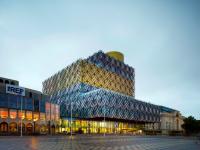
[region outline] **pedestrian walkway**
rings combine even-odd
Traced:
[[[147,136],[104,136],[106,137],[100,136],[74,136],[71,140],[69,136],[41,136],[35,137],[25,136],[21,138],[19,137],[5,137],[0,137],[0,149],[3,150],[59,150],[71,150],[69,149],[76,150],[200,150],[200,144],[197,144],[195,140],[181,137],[171,137],[165,136],[167,137]]]

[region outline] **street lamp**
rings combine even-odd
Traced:
[[[106,101],[105,99],[104,106],[104,128],[105,126],[104,131],[104,137],[105,135],[105,131],[106,127],[105,120],[105,115],[106,111],[105,108]]]
[[[34,126],[33,131],[35,135],[35,129],[36,123],[35,125],[36,120],[34,118],[33,123]]]
[[[72,108],[73,104],[72,99],[70,102],[71,108],[70,112],[71,110],[70,114],[71,112],[71,119],[70,123],[71,127],[70,129],[71,139],[72,137]]]
[[[20,96],[21,102],[21,136],[20,134],[21,138],[23,136],[22,133],[22,96]]]

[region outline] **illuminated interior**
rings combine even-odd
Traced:
[[[60,108],[59,105],[55,105],[55,120],[58,121],[60,117],[60,112],[59,114],[60,110],[59,112]]]
[[[33,121],[38,121],[39,119],[39,113],[38,112],[34,112],[33,115]]]
[[[26,119],[28,120],[32,120],[32,111],[26,111]]]
[[[16,119],[17,117],[17,110],[11,109],[9,111],[9,115],[11,119]]]
[[[46,102],[45,108],[46,110],[46,120],[49,121],[50,119],[50,110],[51,108],[50,103]]]
[[[8,118],[8,109],[4,108],[0,108],[0,118]]]
[[[139,134],[144,127],[145,126],[141,124],[127,123],[123,122],[105,121],[95,121],[77,120],[73,120],[72,123],[72,132],[90,133],[104,133],[108,134],[115,133],[132,133]],[[71,120],[63,120],[62,123],[61,128],[62,126],[62,131],[65,131],[70,132]]]
[[[17,132],[17,123],[13,122],[9,124],[9,131],[12,132]]]
[[[18,118],[20,119],[24,119],[25,117],[25,111],[24,110],[20,111],[22,110],[18,110]]]
[[[45,113],[40,113],[40,119],[41,121],[45,121],[46,117],[45,118]]]
[[[51,120],[55,120],[55,105],[53,104],[51,104]]]
[[[47,131],[47,127],[45,125],[41,125],[40,128],[40,133],[45,133]]]

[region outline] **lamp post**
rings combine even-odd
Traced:
[[[105,108],[106,101],[105,99],[104,106],[104,128],[105,126],[104,131],[104,137],[105,135],[105,131],[106,127],[105,120],[105,115],[106,111]]]
[[[33,131],[35,135],[35,120],[34,118],[33,123],[34,126]]]
[[[70,104],[71,106],[71,111],[70,109],[71,113],[71,119],[70,124],[71,126],[70,135],[72,139],[72,100]]]
[[[22,96],[20,96],[21,100],[21,132],[20,136],[22,137],[23,136],[22,133]]]
[[[51,128],[51,116],[50,114],[49,126],[49,134],[52,135]]]

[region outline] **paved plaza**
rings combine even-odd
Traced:
[[[189,138],[179,137],[157,136],[104,136],[106,137],[100,136],[88,136],[85,135],[81,136],[74,136],[71,140],[69,136],[25,136],[21,138],[16,136],[11,137],[9,136],[5,137],[1,136],[0,139],[0,150],[71,150],[69,149],[78,150],[200,150],[200,144],[195,139]]]

